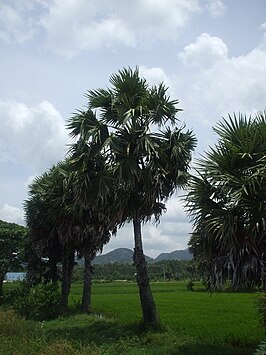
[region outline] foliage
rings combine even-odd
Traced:
[[[191,250],[207,280],[209,287],[220,287],[227,279],[231,280],[234,288],[238,289],[242,287],[260,286],[265,277],[266,227],[265,219],[266,211],[266,154],[266,113],[258,113],[254,118],[241,115],[224,119],[214,127],[214,131],[219,135],[218,142],[202,159],[198,160],[197,167],[198,175],[191,178],[190,188],[187,199],[187,208],[194,222],[194,231],[189,243]]]
[[[2,294],[2,286],[5,274],[9,271],[21,270],[21,262],[24,261],[24,247],[26,240],[27,234],[27,230],[25,227],[12,223],[8,223],[0,220],[0,297]]]
[[[82,256],[84,255],[89,260],[93,258],[97,251],[102,249],[103,245],[109,241],[111,233],[115,229],[115,225],[109,220],[107,216],[81,204],[76,201],[74,183],[76,176],[71,169],[68,158],[64,162],[59,163],[41,176],[35,179],[33,183],[30,185],[29,198],[25,203],[25,208],[27,223],[31,232],[31,243],[30,248],[33,252],[29,254],[29,279],[32,284],[40,282],[59,281],[59,276],[58,263],[62,262],[61,285],[62,304],[67,307],[69,291],[71,286],[71,276],[74,265],[74,256],[75,252]]]
[[[140,77],[138,70],[128,69],[121,70],[110,77],[111,88],[90,90],[87,95],[89,108],[85,111],[78,111],[76,115],[69,120],[70,135],[78,140],[71,149],[71,160],[78,177],[75,183],[76,196],[84,206],[88,205],[102,211],[111,205],[111,218],[119,225],[123,225],[125,221],[133,221],[135,246],[133,259],[137,272],[137,276],[144,319],[148,322],[156,322],[158,318],[150,287],[142,246],[141,223],[146,222],[153,218],[158,222],[161,215],[165,208],[164,202],[173,194],[176,188],[185,186],[187,182],[189,164],[196,141],[191,131],[183,132],[183,127],[177,127],[178,120],[176,116],[180,110],[176,106],[179,101],[170,99],[167,93],[167,88],[162,84],[149,88],[146,80]],[[95,164],[100,167],[95,175]]]
[[[188,291],[194,291],[193,286],[194,288],[195,284],[192,280],[190,280],[186,283],[186,287]]]
[[[149,263],[148,262],[147,267],[149,274],[149,276],[152,281],[175,280],[185,280],[189,278],[195,279],[199,279],[199,276],[194,269],[193,262],[191,261],[167,260],[157,262]],[[92,276],[93,280],[105,280],[110,281],[117,280],[121,280],[136,281],[135,268],[133,264],[111,263],[113,264],[94,264],[93,267],[94,271]],[[79,266],[75,266],[73,274],[73,280],[80,281],[83,279],[83,268]]]
[[[60,315],[62,311],[61,302],[61,296],[57,284],[41,284],[31,287],[24,282],[20,284],[20,287],[11,291],[6,293],[5,299],[4,301],[6,305],[10,306],[20,315],[27,319],[42,320],[52,319]]]
[[[254,355],[265,355],[266,353],[266,340],[263,340],[258,346],[255,352],[254,351]]]
[[[38,285],[31,289],[29,294],[28,301],[28,316],[30,319],[41,320],[52,319],[58,316],[61,312],[61,298],[57,283],[56,285],[54,282],[53,284],[45,284],[47,285],[42,284]]]
[[[163,206],[157,203],[168,198],[174,191],[177,186],[182,186],[186,183],[187,171],[191,157],[191,152],[195,146],[195,139],[191,131],[184,132],[175,126],[178,121],[176,114],[181,110],[176,107],[178,100],[171,101],[167,93],[167,89],[162,83],[157,87],[149,88],[145,79],[141,78],[137,69],[134,71],[129,68],[112,75],[110,81],[112,86],[109,90],[100,89],[88,91],[88,110],[78,112],[69,122],[68,127],[71,131],[70,135],[79,139],[78,143],[74,144],[71,151],[73,166],[79,173],[80,179],[76,181],[76,187],[81,203],[95,202],[100,203],[111,194],[111,202],[117,195],[117,200],[112,204],[117,216],[122,223],[126,219],[132,220],[137,210],[143,221],[162,212]],[[93,175],[94,156],[98,158],[99,174]],[[157,125],[161,131],[152,131]],[[95,115],[94,109],[99,110],[99,115]],[[168,125],[173,125],[171,130]]]

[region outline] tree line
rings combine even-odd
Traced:
[[[196,265],[191,261],[167,260],[157,262],[153,263],[147,263],[147,268],[150,280],[153,281],[173,281],[193,279],[194,280],[200,280],[200,275],[197,271]],[[134,264],[128,263],[126,264],[115,262],[116,263],[102,264],[97,264],[93,265],[93,270],[92,279],[97,280],[112,281],[119,280],[136,281],[136,270]],[[73,273],[73,280],[78,281],[83,281],[83,267],[79,266],[75,266]]]

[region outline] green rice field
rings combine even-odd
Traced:
[[[31,327],[31,334],[17,335],[13,338],[6,335],[0,342],[0,354],[46,354],[45,349],[51,354],[154,354],[253,354],[257,346],[263,339],[264,331],[259,319],[256,303],[257,293],[238,293],[224,292],[211,294],[203,290],[201,285],[197,283],[193,292],[187,291],[185,282],[161,282],[151,283],[162,326],[158,330],[144,328],[141,323],[141,311],[136,283],[121,282],[110,283],[94,283],[92,297],[93,311],[92,315],[77,314],[76,307],[81,300],[82,288],[82,283],[74,283],[71,290],[70,301],[71,314],[52,321],[42,322],[23,321],[21,327]],[[20,344],[25,344],[25,353],[22,345],[16,349],[15,339],[18,335]],[[0,320],[0,338],[1,336],[1,318]]]

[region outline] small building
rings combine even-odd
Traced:
[[[26,272],[9,272],[7,273],[6,273],[5,277],[5,281],[7,282],[20,281],[24,280],[26,276]]]

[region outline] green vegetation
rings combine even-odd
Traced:
[[[183,132],[184,127],[177,127],[178,100],[171,101],[163,84],[149,88],[146,80],[140,77],[138,70],[122,69],[110,78],[111,88],[88,91],[88,107],[70,119],[67,127],[75,140],[66,159],[35,179],[31,186],[25,208],[30,238],[26,241],[27,229],[0,221],[0,297],[4,308],[0,310],[0,351],[5,354],[235,354],[251,354],[259,342],[257,353],[263,353],[266,342],[261,342],[266,328],[266,302],[265,293],[257,297],[255,290],[266,289],[265,261],[266,213],[266,114],[257,114],[254,118],[236,117],[221,121],[213,130],[219,135],[218,142],[197,164],[197,176],[191,176],[187,201],[187,208],[194,221],[194,231],[189,243],[194,256],[194,262],[165,261],[146,265],[142,244],[142,225],[152,219],[158,222],[168,199],[177,188],[185,188],[189,179],[188,168],[196,141],[192,131]],[[92,289],[92,261],[96,254],[126,221],[133,223],[135,247],[133,257],[136,273],[132,265],[95,265],[94,285]],[[19,290],[14,289],[14,285],[6,285],[7,292],[2,295],[3,276],[10,269],[19,267],[24,249],[27,260],[28,270],[27,279]],[[76,255],[84,258],[84,271],[77,267],[73,276]],[[198,283],[199,275],[203,276],[205,288]],[[228,292],[232,290],[253,290],[248,293]],[[206,288],[210,290],[221,289],[220,293],[207,293]],[[150,282],[150,280],[164,280],[164,282]],[[57,286],[61,281],[61,293]]]
[[[61,304],[67,310],[75,252],[84,257],[84,268],[82,310],[87,313],[91,306],[91,263],[96,254],[109,240],[112,234],[127,221],[133,223],[135,244],[133,256],[144,322],[156,324],[159,320],[150,286],[142,243],[142,225],[152,219],[158,222],[165,208],[165,203],[177,188],[185,188],[189,176],[188,171],[196,141],[192,131],[184,130],[184,124],[180,125],[177,115],[181,109],[177,108],[178,100],[171,100],[168,94],[168,88],[162,83],[156,86],[149,87],[146,79],[141,77],[137,68],[133,70],[129,68],[118,71],[110,77],[110,88],[90,90],[86,95],[88,102],[86,110],[79,110],[69,121],[67,127],[70,131],[70,137],[75,139],[65,159],[34,180],[29,189],[29,198],[25,203],[26,220],[31,233],[31,254],[28,261],[28,280],[32,285],[41,282],[57,282],[59,278],[57,265],[60,261],[62,265],[61,280]]]
[[[220,287],[228,278],[236,289],[243,287],[261,286],[263,283],[266,290],[266,258],[265,249],[266,227],[265,219],[266,211],[266,112],[250,117],[246,117],[242,115],[231,117],[224,119],[215,126],[214,130],[218,137],[218,143],[206,153],[204,157],[199,160],[196,166],[198,174],[191,179],[190,188],[187,200],[187,207],[194,221],[194,230],[190,242],[190,247],[210,287]]]
[[[199,279],[194,263],[190,261],[168,260],[164,260],[159,262],[149,263],[147,265],[150,280],[155,281],[185,280],[190,278],[193,279]],[[116,263],[111,263],[109,264],[95,264],[93,267],[94,271],[92,276],[93,280],[105,280],[110,281],[121,280],[136,281],[136,271],[134,265],[129,263],[128,264]],[[75,266],[73,273],[73,279],[77,281],[83,281],[83,267]]]
[[[78,314],[74,309],[82,295],[82,283],[74,283],[70,297],[70,305],[72,309],[72,314],[60,317],[54,320],[42,322],[24,321],[11,312],[0,311],[0,352],[7,355],[15,353],[20,354],[125,354],[200,354],[252,354],[263,337],[263,326],[259,321],[259,317],[256,307],[257,293],[206,293],[199,283],[195,283],[194,292],[187,291],[185,282],[161,282],[151,283],[154,296],[161,318],[161,326],[155,329],[143,325],[140,321],[142,315],[138,297],[138,288],[136,283],[118,282],[114,283],[94,283],[92,289],[92,293],[94,307],[92,315]]]
[[[149,87],[147,81],[139,75],[138,69],[133,70],[129,68],[118,71],[110,77],[110,88],[91,90],[87,93],[88,107],[87,111],[79,111],[69,122],[68,127],[77,141],[72,147],[71,170],[76,172],[76,178],[74,182],[76,195],[79,203],[84,206],[93,206],[99,214],[106,214],[107,206],[112,205],[111,212],[111,220],[116,221],[118,228],[127,221],[134,223],[134,253],[133,257],[144,321],[148,323],[158,323],[158,316],[150,286],[142,243],[142,224],[147,222],[154,218],[157,222],[165,208],[165,203],[177,188],[185,188],[188,178],[188,171],[192,153],[197,143],[192,131],[184,131],[184,124],[178,127],[179,121],[176,116],[180,110],[177,106],[179,100],[170,100],[168,89],[163,83]],[[102,163],[102,169],[91,179],[92,171]]]
[[[13,223],[8,223],[0,220],[0,298],[3,293],[2,289],[5,276],[8,271],[22,271],[21,262],[23,261],[24,253],[24,246],[27,234],[27,230],[26,228]]]

